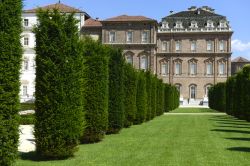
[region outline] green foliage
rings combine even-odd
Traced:
[[[125,64],[124,69],[124,91],[125,95],[124,102],[124,109],[125,117],[124,126],[127,127],[132,126],[135,119],[136,113],[136,103],[137,85],[137,73],[133,67],[129,64]]]
[[[164,112],[168,112],[175,109],[179,107],[179,93],[176,87],[168,84],[166,84],[165,87],[164,102]]]
[[[235,109],[235,100],[237,100],[236,96],[235,95],[235,91],[236,79],[233,75],[231,78],[230,76],[227,80],[226,85],[226,113],[230,115],[234,115],[236,110]]]
[[[22,125],[30,125],[33,124],[31,125],[35,124],[35,116],[32,114],[28,114],[26,115],[21,115],[20,117],[19,124]]]
[[[125,62],[124,58],[120,49],[116,49],[114,48],[110,50],[109,71],[109,100],[108,119],[109,123],[108,130],[107,132],[111,134],[112,133],[118,133],[123,127],[125,117],[124,114],[124,66]]]
[[[5,166],[12,165],[17,156],[18,138],[19,138],[18,131],[18,125],[19,95],[19,86],[20,88],[19,78],[22,53],[22,49],[20,41],[21,32],[22,32],[21,24],[22,0],[5,0],[0,2],[0,165]]]
[[[138,83],[137,87],[136,104],[137,108],[136,117],[134,123],[135,124],[140,124],[144,122],[146,118],[146,112],[147,100],[146,83],[145,73],[142,71],[141,70],[138,74]]]
[[[145,107],[146,111],[145,109],[146,113],[146,120],[148,121],[152,119],[152,112],[151,110],[152,108],[151,103],[152,105],[151,99],[152,101],[152,94],[151,96],[152,92],[151,88],[152,82],[152,76],[150,71],[146,71],[145,73],[146,81],[146,91],[147,95],[146,102],[146,109]]]
[[[33,103],[21,103],[20,106],[21,106],[20,111],[30,110],[34,110],[35,108],[35,104]]]
[[[84,59],[84,67],[83,71],[84,81],[83,88],[84,86],[84,91],[83,95],[84,101],[84,106],[86,126],[85,130],[84,135],[81,140],[82,142],[87,143],[97,142],[102,140],[107,130],[108,124],[108,53],[109,49],[99,43],[94,41],[89,38],[85,38],[82,42],[83,47],[82,52]]]
[[[164,85],[162,80],[158,79],[157,82],[157,96],[156,115],[159,116],[163,114],[164,112]]]
[[[151,78],[152,76],[151,80],[152,78],[151,85],[151,89],[150,87],[151,91],[151,119],[153,119],[156,115],[156,105],[157,89],[157,80],[158,80],[156,76],[152,75]]]
[[[225,112],[226,106],[226,83],[219,83],[215,85],[210,88],[209,91],[208,95],[209,101],[209,107],[213,109],[217,110],[221,112]]]
[[[66,158],[72,156],[77,149],[79,139],[83,133],[84,124],[83,105],[82,73],[83,65],[79,50],[80,50],[77,22],[75,19],[73,14],[63,14],[56,10],[52,12],[46,11],[39,11],[37,14],[39,23],[34,30],[36,38],[36,80],[36,97],[35,104],[36,110],[35,114],[36,120],[35,127],[36,149],[39,155],[46,158],[57,159]]]

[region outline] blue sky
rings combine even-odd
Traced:
[[[232,39],[233,53],[232,57],[242,56],[250,60],[250,11],[250,0],[61,0],[61,2],[70,6],[81,9],[85,11],[93,18],[99,17],[97,18],[103,19],[115,16],[124,14],[131,15],[142,15],[161,21],[161,18],[167,16],[171,10],[177,12],[184,10],[191,6],[209,6],[215,9],[216,13],[226,16],[229,21],[232,28],[234,32]],[[28,9],[33,8],[38,6],[42,6],[58,2],[58,0],[24,0],[24,9]]]

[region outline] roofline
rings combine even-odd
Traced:
[[[152,22],[156,24],[158,24],[157,20],[128,20],[120,21],[122,20],[116,21],[108,20],[99,21],[102,23],[118,23],[131,22]]]

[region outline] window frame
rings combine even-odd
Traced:
[[[115,43],[116,41],[116,32],[114,31],[109,31],[109,43]],[[112,38],[112,36],[113,36],[113,37]]]
[[[141,43],[149,43],[149,31],[144,30],[144,31],[141,32]],[[144,34],[146,34],[146,38],[143,37],[145,37]],[[144,39],[145,39],[145,40],[144,41]]]
[[[23,20],[24,22],[23,23],[24,27],[28,27],[29,25],[29,19],[25,18]]]
[[[126,34],[126,43],[133,43],[133,31],[127,31]],[[131,32],[131,40],[132,41],[128,40],[129,39],[129,35]]]

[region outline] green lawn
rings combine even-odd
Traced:
[[[94,144],[85,145],[81,145],[74,158],[58,161],[37,161],[36,157],[31,153],[26,154],[22,154],[16,164],[18,166],[99,166],[160,166],[164,165],[169,166],[248,166],[250,162],[250,124],[244,121],[238,120],[226,115],[193,115],[188,116],[184,115],[164,115],[149,122],[139,125],[133,126],[128,129],[123,129],[120,134],[106,136],[102,142]]]
[[[170,112],[171,113],[210,113],[210,112],[214,113],[218,112],[218,111],[207,108],[180,108],[176,109]]]

